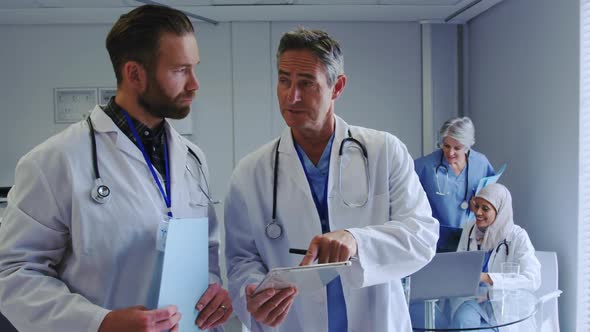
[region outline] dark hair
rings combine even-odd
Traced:
[[[192,24],[186,15],[180,11],[169,7],[157,5],[145,5],[138,7],[126,14],[121,15],[110,31],[106,39],[106,45],[115,73],[118,85],[122,82],[122,66],[129,61],[136,61],[147,67],[153,66],[156,62],[159,46],[159,40],[163,33],[173,33],[179,36],[189,33],[194,33],[194,29]]]
[[[325,66],[327,78],[327,83],[331,86],[334,84],[338,76],[344,73],[343,55],[339,44],[336,40],[329,36],[327,32],[320,30],[311,30],[303,28],[299,28],[285,33],[282,37],[279,44],[277,54],[277,65],[281,55],[288,50],[308,50],[315,54],[323,65]]]

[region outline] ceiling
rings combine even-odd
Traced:
[[[112,23],[122,14],[143,3],[151,3],[155,2],[171,6],[184,11],[196,19],[201,18],[209,23],[239,21],[387,21],[412,21],[438,23],[465,23],[503,0],[154,0],[33,0],[0,0],[0,24],[89,24]]]

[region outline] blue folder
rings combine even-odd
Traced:
[[[507,167],[507,164],[504,164],[495,175],[482,178],[479,182],[475,192],[475,194],[479,193],[479,191],[489,184],[494,183],[496,183],[503,173]]]
[[[495,175],[482,178],[479,182],[475,192],[475,197],[479,192],[479,191],[489,184],[494,183],[496,183],[503,173],[507,167],[507,164],[504,164]],[[472,220],[474,217],[473,211],[469,211],[468,218],[468,220]]]

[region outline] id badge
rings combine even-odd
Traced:
[[[169,222],[169,220],[161,220],[159,224],[157,232],[156,241],[156,248],[158,251],[165,252],[167,234],[168,230]]]

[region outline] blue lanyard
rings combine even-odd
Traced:
[[[165,174],[165,184],[166,190],[164,190],[154,168],[143,144],[129,115],[125,112],[123,112],[129,126],[133,134],[138,146],[142,153],[145,161],[155,181],[166,204],[167,208],[167,213],[168,217],[172,218],[173,216],[171,208],[171,194],[170,196],[171,189],[170,178],[169,165],[167,145],[167,139],[165,131],[164,134],[164,152]]]
[[[328,173],[325,177],[324,194],[321,202],[317,196],[313,187],[307,168],[306,169],[304,158],[299,149],[295,148],[301,163],[307,180],[311,190],[313,200],[319,215],[321,223],[323,233],[329,232],[329,225],[327,220],[328,216],[327,197],[328,184],[329,174],[330,160],[328,157]]]

